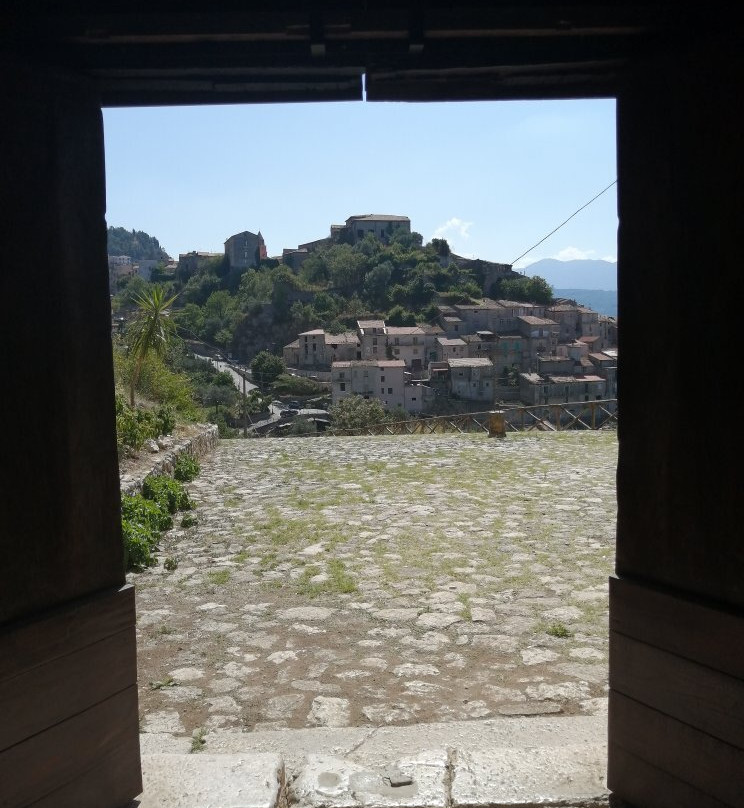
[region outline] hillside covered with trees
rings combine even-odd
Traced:
[[[142,231],[128,230],[122,227],[115,227],[109,226],[107,231],[108,249],[108,255],[126,255],[135,260],[144,260],[149,259],[167,261],[171,259],[160,245],[158,239]]]
[[[179,268],[166,292],[176,296],[174,316],[183,337],[202,340],[241,360],[248,361],[262,349],[277,353],[300,332],[317,327],[336,334],[356,327],[357,319],[379,318],[394,326],[433,322],[439,314],[438,305],[476,301],[485,295],[539,301],[550,301],[550,287],[539,279],[513,275],[496,283],[493,289],[484,289],[490,262],[461,259],[452,255],[445,239],[435,239],[425,245],[420,234],[399,230],[385,244],[369,234],[357,244],[337,244],[312,252],[297,271],[275,259],[264,259],[257,268],[231,270],[225,258],[215,258],[196,270]],[[126,309],[135,292],[140,293],[147,283],[135,277],[117,295],[113,306]]]

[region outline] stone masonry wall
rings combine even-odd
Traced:
[[[133,495],[141,492],[144,481],[150,475],[172,475],[176,460],[182,454],[189,454],[197,459],[213,451],[216,447],[218,439],[218,425],[210,424],[201,425],[199,433],[174,443],[160,452],[149,456],[151,463],[145,468],[133,473],[122,475],[120,479],[121,496]]]

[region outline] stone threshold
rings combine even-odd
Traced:
[[[219,731],[203,737],[203,751],[191,753],[192,739],[158,734],[142,734],[144,793],[133,805],[146,808],[281,808],[292,805],[304,808],[538,808],[606,808],[609,797],[605,784],[607,723],[605,716],[521,717],[395,727],[350,727],[265,731],[246,733]]]

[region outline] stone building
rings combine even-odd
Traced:
[[[448,359],[447,363],[449,371],[449,385],[450,393],[464,400],[475,401],[481,401],[489,405],[493,403],[494,397],[494,365],[489,359],[485,358],[470,358]]]
[[[254,234],[249,231],[244,231],[228,238],[225,242],[225,254],[228,260],[230,269],[245,269],[258,266],[261,260],[267,257],[266,247],[261,233]]]
[[[345,243],[354,244],[362,240],[367,234],[371,234],[381,242],[387,243],[394,231],[401,229],[407,233],[411,232],[411,220],[406,216],[375,214],[368,214],[348,217],[344,225],[331,225],[331,238],[334,243]]]

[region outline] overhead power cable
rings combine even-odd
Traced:
[[[587,202],[572,213],[569,217],[531,247],[511,262],[514,265],[538,246],[559,230],[581,211],[587,207],[612,187],[618,181],[616,179]]]

